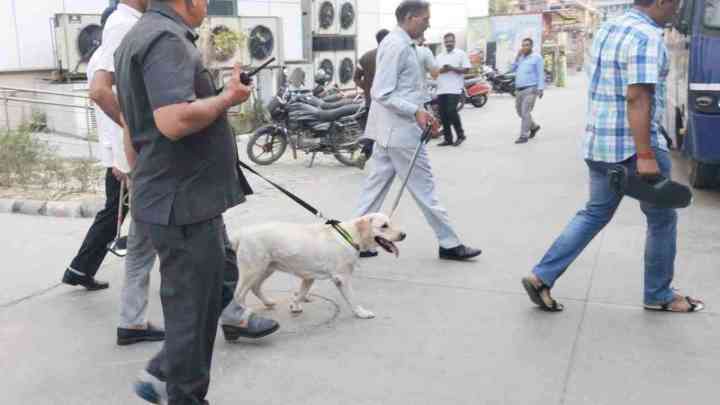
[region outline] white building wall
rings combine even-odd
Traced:
[[[4,38],[0,47],[0,71],[51,69],[55,67],[53,48],[51,17],[57,13],[85,13],[100,14],[107,5],[109,0],[0,0],[0,38]],[[302,58],[302,29],[300,0],[237,0],[239,15],[268,16],[277,16],[283,18],[283,23],[286,60],[298,60]],[[458,33],[462,43],[463,35],[468,17],[487,15],[488,0],[431,0],[432,8],[431,28],[426,35],[431,42],[439,42],[443,34],[450,31]],[[401,0],[358,0],[358,51],[362,53],[376,46],[374,36],[376,31],[382,28],[392,29],[396,25],[394,11]]]
[[[488,16],[488,0],[430,0],[431,6],[431,26],[425,35],[429,43],[439,43],[446,32],[454,32],[460,40],[460,46],[464,47],[464,32],[466,28],[468,17]],[[375,33],[382,28],[391,29],[396,26],[395,9],[402,0],[359,0],[358,51],[362,53],[376,47]]]
[[[0,38],[4,38],[0,47],[0,71],[47,69],[54,68],[55,64],[53,52],[52,29],[51,17],[57,13],[88,13],[99,14],[108,5],[108,0],[0,0]]]

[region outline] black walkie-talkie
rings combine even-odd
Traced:
[[[247,86],[252,83],[252,77],[258,73],[276,60],[277,58],[273,57],[258,67],[249,72],[242,72],[240,76],[240,81],[243,85]]]

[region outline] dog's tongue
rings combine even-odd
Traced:
[[[391,242],[390,242],[389,246],[392,253],[394,253],[397,259],[399,256],[399,250],[395,244]]]

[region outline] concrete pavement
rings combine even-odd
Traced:
[[[313,290],[317,297],[298,318],[288,315],[286,299],[299,280],[277,273],[267,283],[268,290],[283,304],[268,314],[281,320],[280,332],[260,341],[229,344],[218,337],[209,399],[212,404],[384,405],[437,404],[669,405],[716,402],[716,382],[720,369],[720,237],[720,192],[697,192],[693,207],[680,211],[676,288],[705,300],[709,308],[701,314],[685,315],[649,313],[642,310],[642,257],[645,229],[637,201],[624,200],[613,222],[597,237],[556,286],[553,294],[566,305],[566,312],[548,315],[533,308],[519,283],[586,199],[586,169],[578,154],[584,119],[584,80],[575,75],[566,89],[550,89],[535,108],[542,129],[537,138],[525,146],[512,144],[520,128],[509,96],[492,96],[484,109],[467,108],[463,113],[469,139],[459,149],[429,146],[442,200],[464,241],[485,251],[477,261],[470,263],[439,262],[435,238],[408,194],[403,201],[397,219],[410,238],[400,244],[400,259],[386,255],[363,262],[355,281],[357,301],[378,315],[374,320],[355,319],[330,282],[317,282]],[[117,347],[114,343],[123,262],[110,257],[98,277],[111,280],[111,289],[93,293],[56,284],[84,235],[90,220],[0,214],[3,265],[0,298],[0,377],[4,404],[142,404],[129,390],[134,377],[160,344]],[[329,156],[318,161],[312,170],[288,158],[262,170],[336,218],[351,217],[364,172],[342,167]],[[259,194],[225,216],[230,229],[271,220],[313,222],[306,212],[253,178]],[[151,301],[151,320],[161,321],[157,272],[154,276]],[[676,178],[686,180],[688,167],[676,160]]]

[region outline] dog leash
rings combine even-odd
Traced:
[[[421,136],[420,141],[416,149],[412,158],[406,175],[392,207],[390,216],[388,217],[392,218],[396,212],[405,189],[406,189],[408,182],[416,164],[416,162],[423,145],[429,142],[432,132],[432,124],[426,126]]]
[[[351,246],[357,251],[361,251],[359,245],[355,243],[351,235],[340,225],[340,221],[333,219],[328,219],[316,208],[285,188],[270,180],[243,162],[238,159],[238,166],[254,174],[267,182],[318,218],[325,221],[325,224],[330,226]]]

